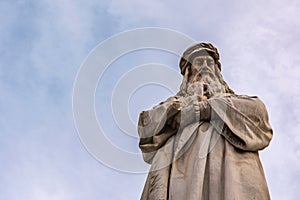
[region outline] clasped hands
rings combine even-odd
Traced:
[[[167,120],[167,124],[173,129],[177,129],[182,128],[194,122],[199,121],[209,121],[211,114],[211,109],[210,105],[207,100],[209,97],[205,93],[205,89],[203,85],[197,84],[189,86],[188,90],[189,96],[176,98],[174,97],[172,104],[168,108],[167,113],[168,117]]]

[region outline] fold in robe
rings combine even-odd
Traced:
[[[256,97],[252,97],[243,95],[228,94],[224,94],[207,100],[211,107],[211,121],[196,121],[181,129],[175,130],[166,125],[166,121],[169,116],[168,108],[177,97],[171,98],[148,111],[145,111],[140,114],[138,130],[140,138],[140,146],[145,162],[152,164],[144,187],[141,200],[157,200],[161,199],[178,200],[206,200],[210,199],[223,200],[243,200],[254,199],[261,200],[270,199],[266,181],[262,166],[259,157],[258,151],[263,149],[268,146],[272,136],[272,129],[269,123],[267,111],[263,103]]]

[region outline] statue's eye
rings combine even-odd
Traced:
[[[212,60],[208,60],[207,63],[209,66],[213,65],[214,63],[214,61]]]
[[[200,66],[203,65],[204,61],[201,59],[200,59],[196,61],[196,65]]]

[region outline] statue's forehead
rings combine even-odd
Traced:
[[[195,60],[200,60],[205,59],[214,60],[212,56],[208,55],[199,55],[197,56],[196,56],[192,59]]]

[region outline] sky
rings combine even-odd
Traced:
[[[79,136],[73,116],[72,103],[72,94],[75,80],[82,64],[98,44],[119,33],[137,28],[152,27],[164,28],[180,32],[200,42],[211,42],[217,47],[221,55],[222,71],[224,78],[233,90],[239,94],[257,95],[266,105],[274,133],[270,146],[260,153],[272,199],[296,200],[300,195],[300,137],[298,133],[300,128],[300,77],[299,73],[300,31],[299,16],[300,2],[295,0],[239,1],[235,0],[221,1],[213,0],[209,1],[191,0],[180,3],[170,0],[161,1],[117,0],[72,0],[26,0],[0,0],[0,172],[0,199],[11,200],[54,200],[139,199],[147,173],[131,173],[113,169],[100,162],[86,149]],[[121,132],[115,124],[110,106],[111,91],[123,75],[137,66],[149,63],[163,63],[178,72],[178,57],[162,51],[145,50],[141,52],[134,52],[122,56],[112,64],[102,77],[95,94],[96,113],[107,137],[117,146],[128,151],[139,153],[137,138],[131,137]],[[128,112],[135,125],[140,111],[150,108],[175,93],[162,86],[153,84],[138,88],[128,101]]]

